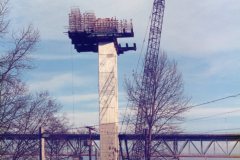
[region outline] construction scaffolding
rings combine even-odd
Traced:
[[[131,19],[129,23],[126,19],[121,20],[117,20],[116,17],[108,18],[96,18],[95,13],[91,12],[86,12],[82,14],[79,8],[73,8],[72,7],[71,12],[69,15],[69,31],[72,32],[81,32],[94,33],[92,32],[101,33],[119,33],[132,32],[133,24],[132,26],[132,21]]]

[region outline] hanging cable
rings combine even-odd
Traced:
[[[224,132],[224,130],[226,134],[226,131],[235,131],[239,130],[240,132],[240,128],[229,128],[227,129],[219,129],[204,131],[198,131],[184,132],[186,134],[209,134],[215,132]]]
[[[238,110],[234,110],[220,113],[216,114],[214,114],[207,116],[200,117],[187,120],[190,122],[192,122],[200,120],[208,119],[220,116],[233,113],[240,112],[240,109],[236,109]]]
[[[232,95],[217,99],[205,102],[195,105],[189,106],[190,108],[194,108],[205,105],[213,103],[227,99],[231,98],[235,98],[239,96],[240,96],[240,93],[239,93]]]
[[[129,101],[128,100],[126,107],[125,105],[125,109],[122,122],[121,125],[120,132],[122,132],[123,126],[123,124],[125,120],[127,112],[128,107],[127,106],[129,105]]]
[[[152,16],[151,15],[150,13],[148,23],[146,29],[144,36],[144,37],[141,48],[140,53],[138,59],[137,65],[136,67],[136,71],[138,71],[139,64],[141,59],[141,57],[143,53],[144,48],[147,36],[150,26]],[[129,124],[129,120],[130,120],[129,118],[127,124],[125,128],[125,134],[126,132]],[[129,103],[130,102],[127,102],[127,106],[126,106],[125,110],[126,112],[128,107]],[[122,122],[122,126],[123,124],[125,122],[125,117],[124,120]],[[125,116],[126,118],[126,113],[125,111],[124,118]],[[129,115],[131,115],[131,111],[132,111],[131,109]],[[121,131],[122,129],[122,128],[121,126]]]
[[[72,112],[73,110],[72,114],[73,118],[72,116],[73,123],[75,126],[75,99],[74,84],[74,62],[73,51],[71,46],[70,44],[71,56],[71,68],[72,74],[71,72],[72,76],[71,74],[72,78],[71,92],[72,96]]]
[[[200,104],[189,106],[192,108],[201,106],[213,103],[227,99],[231,98],[235,98],[239,96],[240,96],[240,93],[232,95],[217,99],[201,103],[198,103]],[[240,108],[239,110],[231,111],[224,113],[215,114],[215,115],[226,114],[233,113],[237,111],[240,111]],[[128,120],[127,124],[126,129],[130,123],[131,122],[133,122],[133,120],[128,119]],[[84,127],[78,127],[74,128],[70,128],[73,129],[77,129],[86,128]],[[117,123],[124,123],[126,118],[123,120],[124,121],[114,122]],[[96,125],[91,125],[91,127],[97,127],[100,125],[98,124]],[[201,118],[205,118],[203,117],[199,117],[199,119]],[[110,123],[106,123],[106,125],[108,124]],[[124,116],[126,117],[126,115]],[[110,124],[112,124],[111,122]]]
[[[145,33],[141,48],[138,60],[136,70],[137,72],[138,68],[142,54],[143,54],[143,48],[144,48],[147,36],[150,26],[152,15],[150,14],[148,22]]]

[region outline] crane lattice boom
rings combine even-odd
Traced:
[[[160,48],[160,42],[162,29],[163,19],[165,4],[165,0],[154,0],[152,11],[150,28],[148,41],[147,50],[145,57],[143,74],[142,81],[142,85],[139,104],[138,107],[138,111],[136,123],[135,133],[142,133],[145,126],[147,122],[144,116],[144,112],[148,111],[145,108],[152,106],[151,102],[153,102],[152,98],[154,93],[154,89],[152,84],[154,84],[153,80],[155,80],[155,79],[151,77],[155,76],[155,70],[157,66],[158,56]],[[143,155],[144,146],[141,141],[137,141],[133,148],[134,156],[136,159],[140,159],[144,156]]]

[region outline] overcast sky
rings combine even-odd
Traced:
[[[58,100],[63,106],[62,112],[77,126],[98,124],[98,62],[96,53],[78,53],[74,50],[68,37],[65,33],[68,22],[68,14],[73,6],[78,6],[81,11],[94,11],[97,17],[112,17],[133,19],[135,37],[130,39],[121,40],[121,42],[137,43],[138,48],[137,52],[129,52],[119,57],[118,68],[119,66],[119,103],[120,111],[123,112],[126,105],[126,98],[124,90],[122,86],[124,77],[130,76],[132,72],[136,68],[141,46],[143,45],[144,35],[148,33],[147,28],[152,5],[152,1],[146,0],[123,0],[119,1],[115,0],[41,0],[10,0],[10,14],[12,30],[32,24],[40,31],[41,40],[33,56],[34,58],[33,62],[35,69],[28,72],[23,76],[32,91],[49,90],[50,94]],[[174,59],[178,62],[178,68],[182,72],[185,86],[185,94],[192,99],[189,105],[193,105],[231,95],[236,94],[240,92],[240,76],[239,72],[240,68],[240,0],[167,0],[166,5],[161,43],[161,48],[168,54],[169,58]],[[214,130],[227,129],[223,131],[234,132],[240,130],[230,130],[239,126],[237,122],[240,120],[240,96],[222,101],[194,108],[186,114],[186,121],[183,125],[184,132],[199,132],[204,133]],[[191,121],[191,119],[229,112],[235,112],[200,120]]]

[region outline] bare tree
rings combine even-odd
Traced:
[[[61,125],[59,124],[58,119],[55,115],[59,110],[61,106],[54,100],[49,96],[48,92],[41,92],[34,95],[29,94],[23,97],[24,101],[16,115],[17,118],[12,121],[11,120],[12,125],[10,128],[10,132],[23,133],[38,133],[39,126],[40,127],[46,128],[49,127],[53,127],[56,129],[55,132],[60,132],[63,124]]]
[[[143,79],[145,75],[143,74],[149,74],[145,72],[140,75],[134,72],[133,80],[126,80],[126,89],[129,101],[131,102],[133,111],[134,114],[130,115],[131,121],[133,124],[133,130],[139,134],[139,128],[145,129],[147,137],[146,142],[147,143],[143,145],[141,141],[140,151],[137,152],[139,154],[143,154],[144,153],[142,145],[147,147],[145,158],[149,160],[151,156],[155,156],[160,152],[159,149],[160,149],[159,144],[152,141],[155,134],[166,134],[175,133],[179,131],[179,129],[176,123],[182,120],[182,113],[186,111],[188,108],[187,106],[188,100],[183,93],[183,83],[181,74],[177,71],[177,65],[175,61],[169,61],[165,53],[160,53],[158,58],[156,67],[151,72],[152,76],[150,76],[152,84],[151,85],[152,89],[150,94],[146,88],[150,84],[145,84]],[[133,146],[132,150],[133,152],[132,159],[141,159],[145,155],[134,155],[136,152],[139,148],[139,142],[136,142]]]
[[[1,54],[0,61],[0,74],[1,72],[0,82],[8,85],[12,83],[17,79],[19,79],[19,76],[22,70],[31,68],[30,67],[29,63],[29,55],[33,50],[39,38],[39,34],[37,30],[34,30],[32,26],[30,25],[25,29],[24,29],[17,34],[16,33],[12,35],[13,46],[12,48],[8,50],[6,54]]]
[[[16,115],[22,107],[26,97],[27,89],[24,83],[20,79],[20,75],[22,70],[29,68],[28,60],[29,60],[28,56],[34,48],[38,40],[39,36],[38,31],[34,30],[32,26],[30,26],[26,29],[23,29],[19,34],[15,34],[11,37],[13,37],[13,41],[12,48],[8,50],[6,54],[1,54],[0,61],[0,120],[1,118],[0,127],[0,133],[7,131],[10,127],[9,123],[6,123],[12,121],[17,118]]]
[[[2,37],[6,32],[9,22],[6,17],[8,12],[7,3],[8,5],[8,0],[0,0],[0,37]]]
[[[15,119],[11,122],[11,126],[9,130],[11,133],[32,134],[37,134],[39,127],[43,127],[47,133],[66,133],[68,129],[66,124],[60,118],[55,115],[59,110],[61,106],[52,99],[47,92],[41,92],[34,95],[25,95],[24,99],[24,103],[21,107],[16,114]],[[12,155],[13,159],[17,160],[18,159],[27,159],[32,157],[28,155],[33,155],[38,152],[38,142],[29,140],[22,141],[14,141],[14,147],[11,148],[13,154]]]
[[[66,121],[56,116],[56,114],[62,106],[49,96],[48,92],[42,92],[33,94],[28,92],[27,87],[21,79],[21,75],[24,70],[32,68],[29,62],[30,60],[29,56],[33,51],[39,39],[39,32],[30,25],[28,27],[12,34],[10,37],[12,37],[11,44],[6,42],[9,47],[4,53],[1,49],[0,58],[0,133],[16,133],[27,134],[38,133],[39,127],[43,127],[51,132],[58,132],[62,133],[67,131]],[[29,155],[35,155],[38,148],[38,143],[26,140],[20,140],[18,141],[12,141],[3,146],[1,142],[0,151],[0,159],[11,159],[15,160],[22,159],[35,159]],[[7,30],[9,26],[9,21],[6,17],[8,13],[8,0],[0,0],[0,36],[4,44],[4,34],[8,34]],[[6,153],[12,153],[9,155],[5,156]]]
[[[67,127],[60,118],[55,116],[55,115],[59,110],[61,106],[54,100],[49,96],[48,92],[42,92],[34,94],[29,93],[27,88],[25,84],[21,81],[21,74],[23,70],[32,68],[29,64],[29,56],[38,41],[39,36],[38,31],[34,30],[31,25],[26,29],[24,29],[18,33],[13,34],[13,48],[11,49],[0,57],[0,126],[0,133],[14,133],[29,134],[38,133],[39,127],[43,127],[54,132],[60,132],[62,133],[67,131]],[[31,159],[31,154],[37,153],[38,149],[38,144],[34,141],[21,140],[19,141],[14,141],[10,144],[1,149],[0,153],[4,153],[6,151],[11,152],[11,159],[17,160],[20,159]]]

